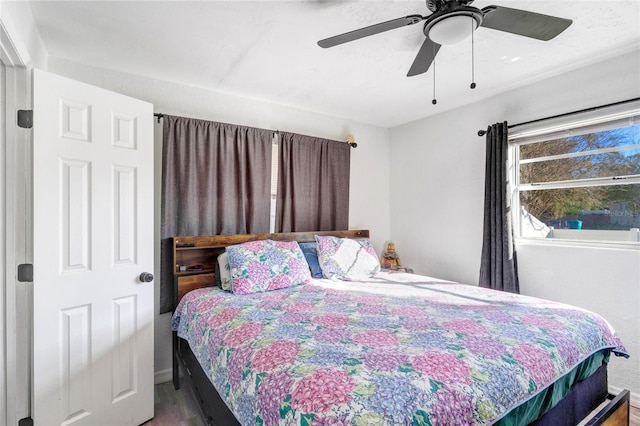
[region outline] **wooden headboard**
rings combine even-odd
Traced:
[[[334,236],[342,238],[369,238],[369,230],[337,230],[335,231],[321,231],[260,234],[217,235],[213,236],[179,236],[173,238],[174,283],[176,299],[174,307],[187,292],[200,288],[215,286],[215,265],[218,257],[228,246],[252,241],[269,239],[279,241],[315,242],[315,235],[326,236]]]

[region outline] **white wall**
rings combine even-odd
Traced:
[[[149,78],[88,67],[55,58],[50,56],[48,71],[134,97],[153,103],[156,112],[276,130],[281,130],[345,141],[347,134],[354,134],[358,147],[351,152],[350,201],[349,226],[353,229],[359,228],[371,230],[372,240],[377,251],[381,252],[384,242],[389,239],[389,195],[388,130],[352,121],[304,111],[289,107],[214,92],[192,86],[155,80]],[[155,330],[155,364],[157,381],[169,379],[171,365],[170,314],[156,315]],[[161,140],[162,124],[155,125],[156,214],[156,267],[155,276],[159,276],[159,247]],[[156,280],[156,299],[159,300],[158,280]]]
[[[391,234],[403,263],[421,273],[477,285],[480,261],[483,216],[485,138],[477,136],[477,131],[499,121],[516,123],[633,98],[640,97],[640,51],[635,51],[495,96],[487,100],[398,127],[390,130],[391,216]],[[521,288],[522,293],[573,304],[599,313],[610,321],[632,354],[629,360],[613,359],[608,382],[614,387],[631,389],[635,405],[640,405],[640,250],[617,250],[519,244],[518,248]]]

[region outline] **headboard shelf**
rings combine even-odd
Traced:
[[[313,242],[316,235],[325,236],[334,236],[342,238],[369,238],[369,230],[338,230],[336,231],[321,231],[278,233],[250,234],[199,236],[178,236],[173,238],[173,274],[176,298],[175,303],[176,305],[184,294],[189,291],[198,288],[215,286],[215,266],[219,255],[223,253],[228,246],[252,241],[269,239],[279,241]]]
[[[184,276],[202,274],[214,273],[215,269],[216,268],[211,268],[213,269],[204,269],[192,270],[180,271],[176,271],[174,275],[178,277],[180,276]]]
[[[239,244],[250,241],[269,239],[280,241],[288,241],[307,242],[314,241],[316,235],[324,236],[327,235],[346,238],[369,238],[369,230],[342,230],[340,231],[322,231],[279,233],[249,234],[222,235],[204,236],[182,236],[174,237],[174,249],[183,251],[196,250],[204,248],[225,248],[230,245]],[[179,245],[188,245],[182,247]]]

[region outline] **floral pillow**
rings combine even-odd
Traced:
[[[232,290],[234,294],[247,294],[268,291],[305,283],[311,280],[309,268],[304,256],[297,242],[283,242],[268,240],[254,241],[227,247],[226,252],[228,256],[231,275]]]
[[[371,244],[369,239],[364,239],[356,240],[344,238],[316,236],[319,264],[325,277],[330,279],[351,280],[357,280],[371,277],[380,271],[380,265],[377,254]]]

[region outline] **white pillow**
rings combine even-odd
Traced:
[[[317,246],[319,264],[324,277],[331,279],[346,280],[362,280],[373,276],[380,271],[380,263],[377,255],[369,240],[370,239],[359,239],[339,238],[331,236],[321,236],[315,235]]]
[[[231,275],[228,257],[228,254],[225,252],[219,255],[217,260],[219,268],[220,278],[222,289],[226,291],[231,291],[232,289]]]

